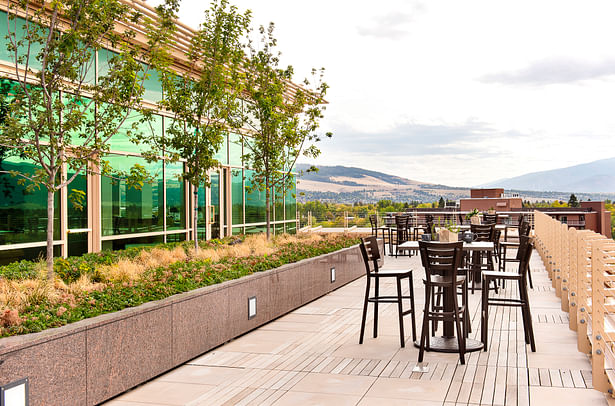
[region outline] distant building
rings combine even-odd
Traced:
[[[522,199],[518,196],[510,195],[506,195],[503,188],[494,188],[490,189],[471,189],[469,199],[460,199],[460,211],[470,211],[476,208],[480,211],[485,211],[490,209],[494,209],[497,211],[512,211],[521,209],[523,205]]]
[[[563,208],[541,208],[537,209],[570,226],[579,229],[588,229],[612,238],[611,229],[611,220],[610,211],[606,210],[605,202],[580,202],[580,207],[576,208],[565,207]],[[522,199],[516,194],[505,194],[503,188],[495,188],[491,189],[471,189],[470,198],[464,199],[460,199],[460,212],[470,211],[476,209],[483,211],[494,209],[498,212],[522,212],[528,210],[523,208]]]

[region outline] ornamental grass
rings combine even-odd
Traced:
[[[46,280],[44,261],[23,261],[0,267],[0,337],[31,333],[134,306],[180,293],[278,267],[285,264],[324,254],[357,244],[360,236],[347,234],[308,234],[275,236],[269,241],[261,234],[244,237],[230,237],[225,239],[200,242],[200,249],[195,252],[192,242],[165,244],[154,247],[132,248],[121,251],[105,251],[67,259],[59,258],[54,261],[55,281]]]

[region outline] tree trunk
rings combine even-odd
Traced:
[[[193,222],[193,228],[194,246],[195,252],[198,252],[198,197],[198,185],[194,185],[194,199]]]
[[[267,240],[270,240],[270,189],[267,183],[266,190],[266,234]]]
[[[48,188],[47,203],[47,251],[46,255],[47,275],[47,279],[52,282],[54,278],[53,261],[53,247],[54,225],[54,191],[49,189]]]

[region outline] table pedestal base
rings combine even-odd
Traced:
[[[440,352],[449,353],[458,353],[459,351],[457,337],[430,337],[430,347],[428,351]],[[478,351],[483,349],[483,343],[477,340],[466,338],[466,352],[471,352]],[[415,347],[420,347],[420,341],[415,341],[414,343]]]

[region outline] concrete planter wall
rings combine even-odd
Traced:
[[[217,285],[207,287],[136,307],[78,322],[70,325],[33,334],[0,339],[0,386],[27,377],[29,381],[30,405],[95,405],[181,364],[317,298],[363,275],[365,271],[358,245],[349,248]],[[248,320],[248,297],[257,297],[257,316]],[[336,281],[331,284],[329,271],[334,266],[336,270]]]

